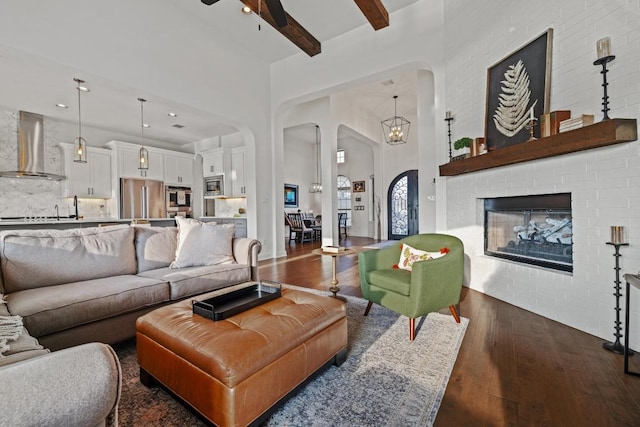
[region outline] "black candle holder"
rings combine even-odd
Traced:
[[[610,119],[608,115],[609,107],[607,88],[608,85],[606,75],[608,71],[607,67],[607,63],[615,59],[615,55],[609,55],[598,59],[592,64],[597,65],[601,65],[602,67],[601,73],[603,77],[603,85],[602,83],[604,93],[603,96],[603,103],[602,101],[603,108],[601,111],[604,113],[602,121],[605,121]]]
[[[448,132],[449,155],[449,159],[450,163],[452,161],[452,157],[451,128],[451,122],[453,119],[453,117],[446,117],[444,120],[447,122]]]
[[[614,332],[615,342],[606,342],[602,344],[603,348],[617,354],[624,354],[625,347],[620,341],[621,334],[620,307],[621,288],[620,283],[620,269],[619,265],[620,251],[620,246],[628,246],[628,243],[616,243],[608,242],[605,244],[614,246],[615,250],[614,256],[615,258],[615,277],[616,277],[614,289],[616,293],[612,294],[616,297],[616,319],[614,327],[615,333]],[[630,349],[627,354],[633,354]]]

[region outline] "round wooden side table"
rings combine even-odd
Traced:
[[[341,289],[337,286],[339,282],[336,275],[336,261],[339,256],[350,255],[354,254],[357,252],[350,248],[346,248],[339,252],[331,252],[325,251],[320,248],[317,248],[312,251],[313,254],[327,256],[332,256],[332,279],[331,284],[332,286],[328,289],[333,293],[333,297],[345,300],[344,298],[336,296],[339,291]]]

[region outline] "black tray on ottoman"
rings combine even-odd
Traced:
[[[281,296],[281,285],[274,282],[259,281],[252,285],[201,301],[192,300],[193,313],[209,318],[215,321],[222,320],[277,298]]]

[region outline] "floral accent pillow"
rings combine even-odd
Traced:
[[[436,259],[441,257],[445,255],[450,251],[447,247],[441,248],[439,252],[430,252],[424,251],[414,248],[409,245],[403,243],[399,262],[394,268],[404,269],[410,271],[412,270],[412,266],[414,262],[421,261]]]

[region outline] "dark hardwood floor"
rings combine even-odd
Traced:
[[[602,349],[603,340],[467,288],[463,288],[460,305],[461,315],[471,319],[436,420],[436,426],[640,426],[640,378],[623,374],[623,357]],[[332,272],[330,257],[313,255],[310,251],[321,244],[292,242],[286,245],[288,256],[283,258],[261,261],[259,267],[260,278],[288,283],[315,289],[329,290]],[[338,257],[337,274],[341,294],[361,296],[357,266],[357,255]],[[350,237],[342,241],[342,245],[358,248],[375,242],[371,239]],[[630,357],[630,368],[640,373],[640,354]]]

